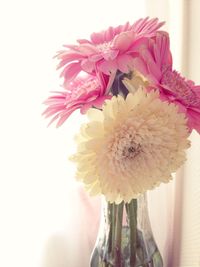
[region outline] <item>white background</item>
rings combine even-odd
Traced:
[[[73,149],[72,141],[74,133],[79,130],[80,122],[78,113],[71,117],[67,123],[60,129],[55,129],[53,125],[47,129],[47,122],[40,116],[44,108],[41,103],[49,96],[49,91],[58,90],[60,85],[59,74],[55,69],[57,64],[52,58],[64,43],[74,43],[77,38],[88,38],[90,33],[105,29],[111,25],[123,24],[127,21],[133,22],[138,18],[144,16],[144,1],[110,1],[104,0],[98,1],[90,0],[78,1],[58,0],[54,1],[38,0],[26,0],[11,1],[1,1],[0,13],[0,88],[1,92],[0,103],[1,128],[0,149],[1,156],[0,215],[0,267],[34,267],[39,266],[43,260],[47,242],[53,236],[63,234],[70,221],[68,217],[77,216],[80,211],[76,211],[76,192],[73,178],[74,168],[66,159]],[[60,266],[65,263],[59,262],[56,267]]]
[[[170,34],[175,67],[185,75],[199,83],[200,41],[199,22],[199,0],[100,0],[31,0],[0,0],[0,157],[0,267],[87,267],[88,256],[93,243],[98,224],[99,198],[90,199],[82,194],[74,179],[75,168],[67,159],[74,149],[73,138],[84,118],[77,112],[60,128],[46,127],[48,122],[40,116],[44,108],[42,103],[49,95],[49,91],[58,90],[60,85],[59,74],[56,70],[56,62],[52,58],[64,43],[74,43],[77,38],[86,38],[94,31],[105,29],[110,25],[115,26],[123,24],[127,21],[133,22],[146,14],[158,17],[162,20],[167,20],[167,28]],[[150,215],[155,238],[166,262],[165,267],[195,267],[200,266],[200,214],[199,209],[200,197],[199,160],[200,146],[199,135],[193,133],[192,137],[193,145],[188,154],[188,161],[178,178],[168,185],[164,185],[150,194]]]

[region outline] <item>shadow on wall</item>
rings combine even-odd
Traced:
[[[100,198],[90,198],[84,191],[82,187],[78,186],[73,201],[73,208],[71,212],[69,221],[66,223],[68,224],[64,230],[54,234],[50,236],[46,243],[43,254],[43,258],[42,267],[88,267],[89,265],[90,256],[96,240],[99,225],[100,211]]]
[[[67,237],[64,234],[60,233],[62,234],[58,234],[51,237],[49,239],[47,242],[44,254],[44,260],[42,266],[45,267],[62,267],[66,266],[68,255],[67,241]]]

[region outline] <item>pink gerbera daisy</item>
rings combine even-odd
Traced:
[[[146,18],[144,19],[140,19],[131,26],[128,22],[124,25],[121,25],[117,27],[110,27],[106,30],[98,33],[94,33],[90,36],[90,40],[78,40],[78,45],[65,45],[66,49],[58,52],[57,57],[60,61],[58,68],[63,67],[63,71],[60,75],[64,77],[64,83],[67,83],[74,79],[78,74],[82,70],[89,73],[93,73],[97,71],[105,74],[114,76],[117,70],[119,70],[124,73],[129,72],[132,67],[132,60],[136,53],[138,47],[144,42],[148,40],[146,38],[155,36],[156,31],[165,23],[159,22],[157,18],[153,19]]]
[[[104,75],[99,76],[95,76],[87,74],[87,75],[78,77],[71,82],[65,90],[56,92],[52,92],[56,94],[50,97],[43,103],[48,106],[43,113],[46,117],[54,116],[53,117],[49,124],[58,119],[57,126],[58,127],[64,123],[64,122],[75,110],[80,109],[81,113],[85,113],[90,107],[102,108],[101,107],[105,100],[111,98],[107,92],[107,79]]]
[[[154,88],[156,87],[160,89],[161,96],[162,98],[179,105],[180,111],[185,112],[188,118],[188,125],[191,130],[194,129],[200,133],[200,86],[196,86],[192,80],[188,80],[180,75],[177,71],[172,69],[172,59],[169,46],[169,35],[165,32],[158,32],[154,38],[149,39],[148,45],[144,46],[140,51],[140,56],[136,59],[134,59],[135,68],[141,72],[148,80],[150,85],[149,88]]]

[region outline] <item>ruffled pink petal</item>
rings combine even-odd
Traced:
[[[111,73],[116,71],[117,69],[117,62],[115,61],[110,60],[108,61],[104,61],[100,62],[98,66],[99,66],[99,70],[108,75],[112,74]]]
[[[88,59],[84,59],[84,61],[83,59],[81,63],[81,67],[85,72],[89,73],[92,73],[95,67],[95,66],[94,62],[93,62]]]
[[[95,32],[91,34],[90,38],[92,42],[92,43],[97,44],[103,43],[104,41],[104,39],[103,32],[95,33]]]
[[[65,110],[65,105],[58,105],[57,107],[51,106],[46,109],[46,110],[41,114],[45,116],[45,118],[48,118],[55,114],[59,113],[61,111]]]
[[[188,125],[190,129],[195,129],[200,135],[200,111],[198,112],[188,108],[187,112],[188,120]]]
[[[112,97],[112,95],[108,95],[100,97],[99,98],[93,101],[93,105],[97,108],[101,108],[105,101],[105,100],[113,98]]]
[[[79,61],[85,58],[84,57],[84,56],[78,53],[76,53],[64,52],[61,57],[61,54],[60,56],[61,60],[58,65],[57,68],[58,69],[64,66],[70,62],[75,61]]]
[[[66,48],[67,48],[75,52],[79,52],[79,46],[77,45],[72,45],[66,44],[62,46]]]
[[[167,97],[171,99],[171,101],[179,100],[177,98],[177,96],[176,92],[173,92],[169,86],[162,84],[160,84],[160,86],[162,91]]]
[[[109,81],[110,77],[101,72],[99,72],[97,71],[96,75],[98,79],[100,84],[99,91],[99,96],[102,96],[107,94],[107,88],[109,84]]]
[[[117,50],[111,50],[113,49],[109,50],[108,52],[104,52],[101,54],[104,59],[108,61],[109,60],[114,60],[117,56],[119,53],[119,51]]]
[[[83,106],[89,106],[93,105],[100,106],[103,102],[108,96],[105,96],[106,92],[107,85],[109,77],[102,73],[95,76],[87,74],[83,75],[80,75],[70,83],[66,87],[66,91],[57,91],[53,92],[55,95],[49,97],[44,103],[47,107],[43,113],[46,118],[53,117],[49,124],[57,120],[57,127],[64,123],[65,120],[77,109],[81,109],[85,110]]]
[[[129,47],[128,51],[125,53],[132,54],[138,52],[143,47],[148,46],[149,39],[145,37],[137,37],[132,44],[131,47]]]
[[[81,44],[79,47],[78,51],[82,54],[86,56],[90,56],[96,53],[98,53],[98,49],[96,47],[89,43],[83,43],[85,44]]]
[[[133,57],[129,55],[122,55],[118,57],[117,62],[118,68],[121,72],[126,73],[130,72],[130,69],[131,71],[134,67],[134,64]]]
[[[153,52],[156,64],[158,64],[160,68],[164,65],[170,66],[171,64],[172,66],[172,58],[170,50],[169,38],[168,33],[164,32],[158,32],[156,36],[155,42],[152,41],[152,52]]]
[[[150,19],[150,21],[148,17],[144,18],[146,19],[140,19],[133,24],[132,29],[133,30],[138,34],[142,34],[146,36],[146,37],[150,37],[154,36],[157,30],[165,24],[165,22],[160,22],[159,23],[158,18]]]
[[[130,31],[131,30],[131,26],[129,22],[126,22],[124,25],[120,25],[114,28],[112,29],[114,29],[114,33],[115,33],[113,37],[123,32]]]
[[[73,107],[72,109],[68,110],[69,111],[62,113],[64,114],[58,114],[60,115],[56,117],[51,123],[56,119],[58,119],[58,121],[56,125],[57,128],[61,126],[68,118],[78,107]]]
[[[143,28],[146,24],[149,18],[150,17],[146,17],[146,18],[143,19],[143,18],[137,20],[132,26],[132,31],[133,29],[136,33],[140,33],[141,32]]]
[[[200,86],[195,86],[192,88],[196,95],[200,98]]]
[[[100,51],[98,53],[91,56],[90,56],[89,60],[93,62],[97,62],[103,59],[108,60],[114,60],[117,56],[119,53],[119,51],[118,50],[108,49],[110,50]]]
[[[91,55],[89,59],[91,62],[96,62],[102,59],[103,57],[101,52],[98,52],[98,53]]]
[[[122,32],[127,31],[131,29],[129,22],[125,23],[127,24],[116,26],[118,27],[110,27],[106,30],[96,33],[92,33],[90,37],[93,44],[100,44],[105,42],[109,42],[113,40],[114,37]]]
[[[149,75],[148,74],[148,69],[146,64],[144,60],[142,59],[144,58],[138,57],[134,58],[133,60],[135,68],[136,69],[145,76]]]
[[[115,36],[115,32],[113,28],[114,27],[110,27],[105,31],[104,36],[104,38],[106,42],[107,42],[111,41],[114,37]]]
[[[48,127],[55,121],[58,119],[59,115],[60,114],[57,114],[54,116],[53,117],[50,121],[47,126]]]
[[[105,94],[109,94],[108,93],[114,81],[116,74],[117,70],[116,70],[112,72],[109,77],[109,81],[108,82],[105,90]]]
[[[65,81],[64,82],[65,86],[67,84],[75,78],[81,70],[81,67],[79,62],[77,63],[72,63],[66,66],[62,72],[61,72],[60,76],[63,77],[64,77]]]
[[[102,108],[102,106],[107,98],[108,99],[109,99],[113,96],[104,96],[102,97],[101,97],[95,100],[83,105],[80,110],[81,113],[84,114],[86,113],[89,108],[94,107],[98,108]]]
[[[183,105],[180,101],[176,100],[174,100],[173,103],[178,106],[180,112],[186,114],[187,114],[187,107],[186,109],[185,105]]]
[[[146,64],[148,71],[149,74],[153,75],[153,76],[158,82],[161,78],[162,74],[160,67],[156,64],[152,55],[148,49],[143,49],[142,52],[142,57],[144,61]]]
[[[117,49],[121,51],[122,52],[128,50],[128,49],[132,44],[134,41],[135,37],[135,33],[133,31],[129,32],[131,31],[127,32],[124,32],[116,36],[114,40],[113,41],[113,46],[111,46],[115,49]]]
[[[85,43],[90,44],[92,43],[88,40],[86,39],[79,39],[76,41],[80,44],[87,44]]]

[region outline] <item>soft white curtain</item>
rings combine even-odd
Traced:
[[[165,266],[172,267],[195,267],[200,266],[200,166],[200,137],[196,132],[192,132],[191,139],[192,145],[188,152],[188,160],[184,167],[178,172],[174,181],[164,189],[165,193],[163,197],[160,188],[157,196],[157,200],[163,199],[162,205],[165,206],[165,211],[158,211],[165,214],[164,222],[166,228],[164,234],[162,233],[163,225],[160,230],[158,224],[152,224],[158,240],[164,239],[161,243],[161,247],[165,261]],[[167,28],[170,34],[172,51],[174,60],[174,67],[190,79],[194,80],[198,85],[200,82],[200,76],[199,72],[200,60],[200,19],[199,15],[200,5],[200,0],[179,0],[175,1],[171,0],[165,1],[154,0],[150,1],[146,0],[147,13],[151,16],[157,16],[167,21]],[[157,215],[155,207],[156,203],[154,191],[151,197],[154,201],[151,206],[151,216],[155,219]],[[159,223],[164,219],[158,219]]]
[[[184,172],[183,193],[182,205],[181,230],[180,246],[179,255],[180,255],[178,263],[181,266],[200,266],[200,136],[194,131],[191,136],[192,146],[188,153],[188,160],[185,166]],[[185,44],[185,52],[182,57],[186,56],[185,61],[183,64],[183,69],[187,76],[200,84],[200,55],[199,51],[200,47],[200,18],[199,14],[200,6],[200,1],[196,0],[184,1],[184,11],[183,18],[185,22],[184,40]]]
[[[85,120],[78,113],[74,114],[64,126],[58,130],[51,128],[46,129],[46,121],[41,119],[42,107],[41,103],[47,96],[49,90],[57,90],[59,82],[54,63],[51,58],[64,42],[72,43],[77,38],[86,37],[94,30],[98,31],[110,25],[115,25],[133,21],[140,17],[149,16],[156,17],[167,22],[166,27],[170,34],[175,68],[200,84],[199,70],[200,58],[200,34],[199,30],[200,22],[199,14],[200,6],[199,0],[139,0],[110,1],[84,0],[58,0],[54,1],[40,0],[31,1],[19,0],[8,0],[0,3],[0,16],[1,38],[0,46],[1,88],[1,140],[0,209],[1,213],[0,228],[0,266],[7,267],[15,266],[26,267],[87,267],[91,251],[95,241],[99,220],[100,198],[89,198],[79,185],[74,182],[74,166],[67,161],[67,156],[73,152],[73,135],[78,131],[81,120]],[[149,206],[153,232],[165,262],[165,267],[195,267],[200,265],[200,171],[199,167],[200,145],[199,136],[194,132],[191,137],[193,144],[188,153],[188,162],[171,183],[164,185],[149,193]]]

